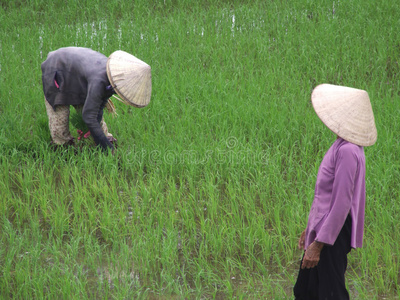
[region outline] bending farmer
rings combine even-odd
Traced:
[[[115,109],[109,99],[113,94],[117,93],[123,103],[137,107],[144,107],[149,103],[151,95],[151,70],[150,66],[133,56],[123,51],[117,51],[111,54],[108,58],[104,55],[91,49],[78,47],[65,47],[49,53],[46,60],[41,64],[43,86],[46,108],[49,120],[49,127],[53,143],[58,145],[69,144],[74,144],[74,140],[69,131],[69,106],[74,106],[78,111],[82,110],[82,118],[95,142],[104,150],[109,149],[114,150],[114,144],[115,140],[109,132],[103,118],[103,110],[106,106],[111,110]]]

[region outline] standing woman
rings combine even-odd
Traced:
[[[315,111],[324,124],[337,135],[337,138],[325,155],[319,168],[316,182],[314,198],[309,215],[307,227],[299,239],[298,247],[305,250],[301,263],[297,281],[294,287],[294,294],[296,299],[330,299],[334,300],[349,299],[349,295],[345,283],[345,273],[347,266],[347,254],[354,248],[362,248],[365,208],[365,165],[364,146],[371,146],[376,142],[377,136],[373,112],[367,92],[353,88],[323,84],[316,87],[312,94],[312,103]]]
[[[151,67],[132,55],[120,50],[113,53],[108,57],[91,49],[78,47],[66,47],[50,52],[45,60],[41,65],[43,86],[46,108],[49,120],[49,127],[53,143],[57,145],[74,145],[74,140],[69,130],[69,106],[74,106],[77,111],[82,111],[82,118],[89,130],[96,144],[100,146],[103,150],[110,149],[114,151],[115,140],[109,132],[103,118],[103,110],[106,106],[111,112],[115,109],[109,98],[117,92],[123,103],[137,107],[143,107],[149,104],[151,93]]]

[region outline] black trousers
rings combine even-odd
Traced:
[[[334,245],[330,246],[325,245],[322,250],[320,256],[320,261],[316,267],[309,269],[302,269],[300,268],[297,281],[294,287],[295,300],[312,300],[317,299],[322,300],[326,300],[330,299],[335,300],[349,299],[349,294],[345,285],[345,274],[347,266],[347,255],[351,250],[351,230],[352,222],[351,217],[349,214],[344,225],[335,242]]]

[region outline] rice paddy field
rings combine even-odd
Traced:
[[[400,238],[399,155],[400,3],[396,0],[311,1],[307,0],[281,1],[190,1],[180,0],[134,1],[112,0],[107,1],[15,0],[0,3],[0,299],[293,299],[292,291],[302,253],[297,247],[298,237],[305,227],[313,196],[318,166],[335,137],[316,116],[310,101],[311,90],[320,83],[328,83],[364,89],[369,92],[378,131],[378,143],[365,149],[367,165],[367,198],[364,248],[350,252],[346,281],[352,299],[399,299]],[[121,48],[152,66],[152,98],[148,107],[140,109],[116,103],[118,117],[104,114],[109,130],[119,141],[114,157],[89,146],[56,150],[52,148],[42,89],[40,65],[46,58],[48,52],[64,46],[88,47],[107,55]],[[71,132],[76,138],[79,125],[70,124]],[[78,118],[72,108],[71,120]]]

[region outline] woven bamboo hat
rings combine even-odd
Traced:
[[[112,86],[115,91],[122,99],[126,104],[138,107],[144,107],[149,104],[151,96],[151,67],[147,64],[134,56],[121,50],[113,52],[108,58],[107,65],[107,75]]]
[[[372,108],[368,94],[366,91],[353,88],[328,84],[321,84],[313,90],[311,98],[314,109],[318,116],[328,128],[340,137],[347,141],[360,146],[371,146],[377,141],[377,132]]]

